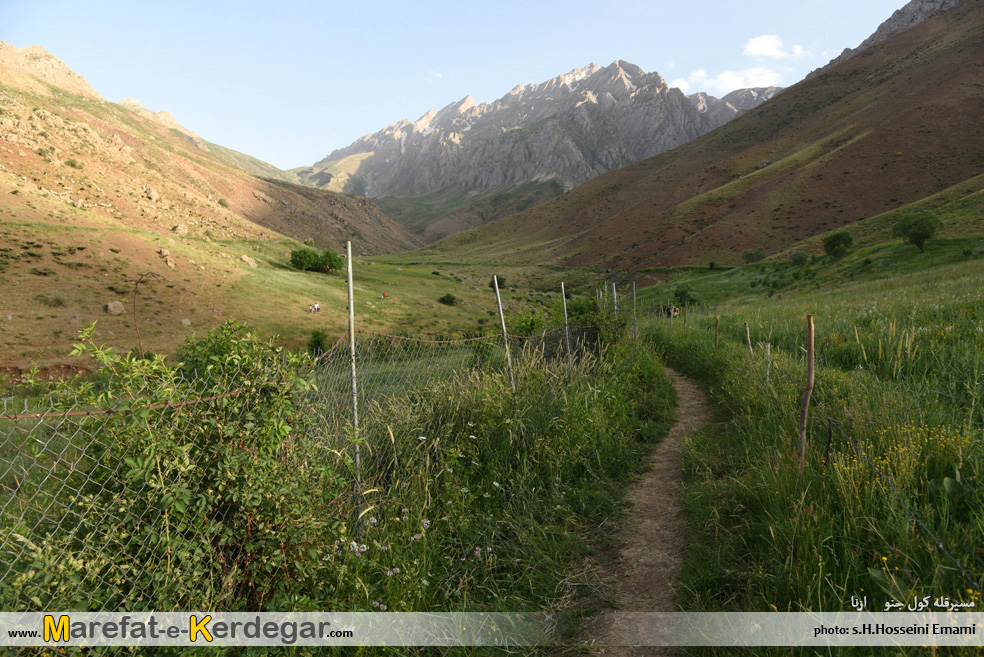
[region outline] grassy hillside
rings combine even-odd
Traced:
[[[519,264],[553,264],[628,269],[709,262],[736,264],[745,249],[763,247],[768,254],[782,251],[798,241],[942,195],[956,198],[976,193],[972,179],[984,172],[984,87],[979,80],[984,69],[984,5],[965,3],[869,49],[821,75],[798,84],[718,130],[661,155],[599,177],[555,199],[473,231],[449,237],[421,252],[435,261],[450,258]]]

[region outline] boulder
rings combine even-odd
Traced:
[[[105,312],[110,315],[114,315],[115,316],[125,314],[125,309],[122,303],[118,301],[113,301],[105,304]]]
[[[169,256],[169,250],[162,248],[157,252],[161,255],[161,256],[165,258]]]
[[[189,326],[192,324],[191,320],[187,318],[183,318],[180,323],[185,326]]]
[[[240,258],[243,262],[250,266],[250,267],[255,268],[258,266],[255,260],[249,256],[244,254]]]
[[[187,227],[183,224],[177,224],[170,229],[179,235],[185,235],[189,232]]]

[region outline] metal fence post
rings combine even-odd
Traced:
[[[570,364],[573,365],[573,359],[570,340],[570,333],[566,300],[566,294],[563,280],[561,283],[561,289],[563,305],[564,317],[565,339]]]
[[[358,440],[359,425],[356,363],[355,352],[354,297],[351,241],[346,241],[347,276],[348,298],[348,315],[350,358],[353,430],[354,450],[354,459],[356,490],[356,526],[359,527],[359,516],[361,515],[362,497],[361,472],[360,454]]]
[[[617,293],[616,285],[614,281],[612,284],[613,304],[614,315],[617,320],[618,317]]]
[[[508,339],[499,289],[496,275],[493,275],[493,280],[496,298],[501,325],[505,352],[512,390],[515,394],[516,388]]]

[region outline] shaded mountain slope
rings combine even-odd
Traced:
[[[722,263],[737,262],[743,249],[761,247],[772,253],[808,237],[897,208],[942,191],[984,170],[984,2],[967,2],[869,48],[820,75],[795,85],[761,106],[709,134],[661,155],[598,177],[552,201],[478,229],[445,239],[419,253],[428,258],[635,268],[715,261]]]

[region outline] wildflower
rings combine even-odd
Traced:
[[[468,489],[465,487],[460,488],[461,492],[468,493]]]
[[[370,517],[369,519],[369,523],[372,524],[377,524],[378,520],[374,517]]]
[[[425,519],[422,521],[422,525],[424,529],[428,529],[430,526],[429,520]]]
[[[476,439],[478,438],[474,435],[469,435],[469,438],[472,439]]]
[[[382,611],[386,611],[387,607],[385,604],[381,604],[380,606],[380,610]]]
[[[393,570],[394,575],[395,574],[398,574],[400,571],[399,567],[395,567]]]
[[[494,487],[499,488],[500,486],[499,482],[495,481],[492,482]]]
[[[393,575],[393,571],[392,570],[388,570],[386,573],[387,577],[391,577]]]
[[[421,436],[417,438],[419,439],[417,440],[421,441],[426,440],[426,438],[425,436]]]
[[[422,538],[422,534],[419,533],[414,535],[411,538],[411,542],[419,540]]]

